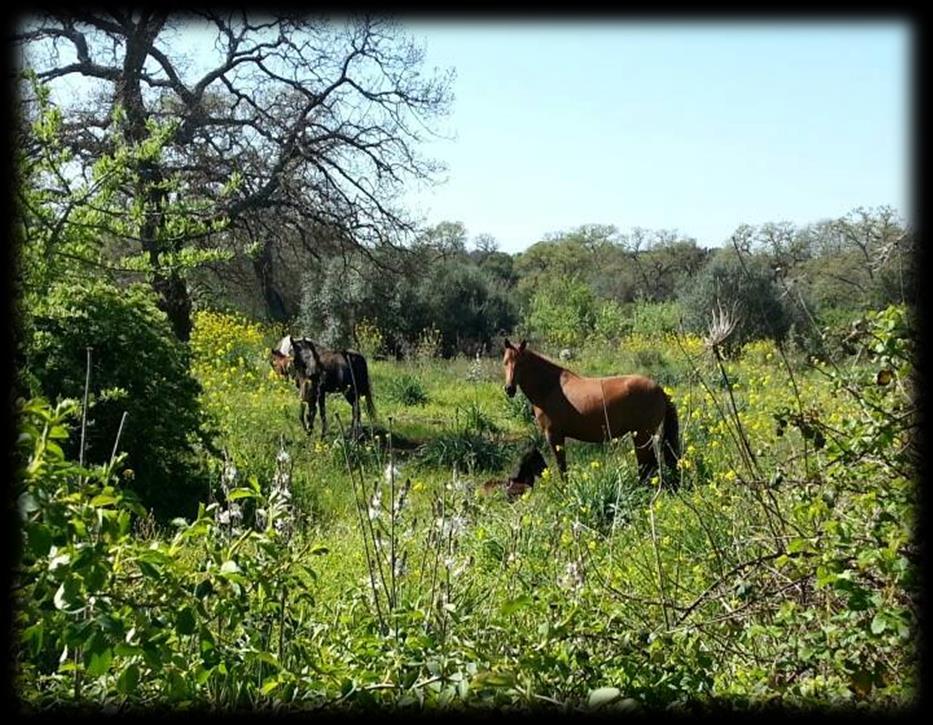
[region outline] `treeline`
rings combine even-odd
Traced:
[[[295,246],[284,240],[264,282],[276,289],[277,309],[268,305],[246,255],[211,265],[195,275],[202,304],[240,311],[254,318],[283,323],[281,328],[320,339],[326,345],[367,347],[372,352],[404,357],[426,337],[435,335],[441,355],[470,354],[494,348],[502,331],[529,336],[551,346],[579,346],[591,340],[614,341],[635,329],[704,331],[714,310],[723,309],[737,320],[735,343],[761,338],[792,339],[817,352],[821,329],[891,303],[913,303],[915,297],[914,236],[891,207],[857,208],[843,217],[800,226],[785,222],[740,226],[721,247],[702,247],[695,239],[665,230],[634,229],[625,233],[610,225],[587,225],[550,235],[516,255],[501,252],[495,239],[485,234],[471,238],[462,222],[444,222],[423,232],[411,246],[384,245],[324,256],[294,255]]]

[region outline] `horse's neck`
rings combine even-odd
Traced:
[[[524,354],[531,356],[526,363],[530,374],[525,375],[520,385],[523,391],[532,403],[537,404],[545,399],[548,394],[556,387],[560,385],[560,379],[563,374],[573,375],[570,371],[539,355],[529,351]]]

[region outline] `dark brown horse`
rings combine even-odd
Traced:
[[[288,337],[288,344],[291,354],[282,353],[282,346],[270,350],[272,367],[282,375],[293,375],[299,391],[300,406],[299,419],[309,435],[313,429],[316,407],[320,410],[322,427],[321,437],[325,437],[327,427],[325,407],[326,393],[341,392],[352,408],[352,425],[355,433],[360,428],[360,398],[365,397],[370,418],[375,420],[376,414],[366,360],[361,353],[351,350],[332,351],[322,348],[309,339]]]
[[[561,474],[566,473],[565,440],[569,438],[587,442],[604,442],[632,432],[641,479],[646,481],[659,466],[653,443],[653,436],[663,424],[662,446],[666,464],[675,468],[679,455],[679,426],[675,406],[658,383],[639,374],[597,378],[580,376],[527,348],[524,340],[516,347],[505,338],[504,345],[505,393],[512,398],[519,387],[532,404],[535,418],[553,451]]]
[[[494,479],[485,482],[481,489],[481,493],[486,496],[494,494],[496,490],[503,489],[509,501],[514,500],[528,491],[533,487],[534,481],[547,467],[546,461],[536,446],[531,446],[523,455],[507,480]]]

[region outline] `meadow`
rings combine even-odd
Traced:
[[[916,696],[917,577],[910,344],[903,307],[867,315],[854,354],[820,360],[764,340],[716,356],[699,336],[644,332],[584,346],[566,366],[586,375],[640,372],[660,380],[679,409],[683,453],[677,469],[640,484],[630,438],[599,445],[569,442],[566,480],[550,468],[519,501],[477,495],[484,480],[504,477],[528,444],[537,444],[553,464],[523,396],[505,397],[499,356],[440,359],[428,339],[408,360],[369,359],[378,417],[358,440],[347,435],[350,407],[337,395],[328,398],[329,436],[301,430],[295,384],[274,375],[266,354],[283,332],[215,311],[197,313],[191,341],[192,367],[214,435],[214,491],[195,519],[158,524],[122,492],[120,457],[94,470],[67,461],[57,442],[78,431],[77,405],[29,403],[21,410],[27,552],[19,618],[24,646],[17,686],[31,709],[69,702],[91,706],[346,709],[426,707],[585,710],[712,707],[904,707]]]

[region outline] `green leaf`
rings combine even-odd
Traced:
[[[887,625],[886,618],[883,613],[878,612],[872,620],[870,627],[872,634],[879,635],[886,629]]]
[[[100,494],[91,499],[90,505],[94,507],[101,507],[111,505],[119,501],[119,497],[111,494]]]
[[[228,560],[224,562],[220,569],[220,573],[225,574],[239,573],[241,570],[237,563],[233,560]]]
[[[144,561],[138,561],[139,567],[144,576],[154,579],[161,579],[161,572],[159,569],[148,562]]]
[[[196,620],[193,612],[191,608],[187,606],[178,611],[175,623],[177,632],[181,635],[189,635],[194,633],[197,628]]]
[[[813,545],[808,539],[802,538],[795,538],[790,541],[787,548],[788,552],[792,554],[798,553],[809,552],[813,552]]]
[[[128,657],[137,656],[143,653],[143,648],[137,645],[130,644],[125,642],[118,642],[114,648],[114,652],[117,656],[124,657]]]
[[[275,657],[269,653],[260,651],[255,654],[256,658],[261,661],[273,667],[277,670],[281,669],[281,665]]]
[[[503,615],[509,615],[531,604],[532,600],[530,596],[526,594],[523,594],[515,598],[507,601],[502,604],[500,610]]]
[[[615,687],[603,687],[591,691],[588,698],[588,706],[591,708],[596,708],[604,706],[617,700],[621,697],[621,691]]]
[[[259,492],[248,488],[240,487],[232,490],[226,496],[227,501],[233,501],[246,498],[259,498],[260,496]]]
[[[112,651],[108,646],[101,651],[91,653],[87,670],[88,675],[92,677],[98,677],[104,674],[109,670],[112,660]]]
[[[26,527],[27,538],[31,552],[38,557],[43,557],[48,554],[52,544],[52,536],[51,531],[46,525],[37,523]]]
[[[131,664],[121,673],[117,681],[117,688],[120,693],[127,696],[135,694],[140,678],[139,669],[137,665]]]
[[[478,673],[473,679],[472,684],[477,687],[510,687],[514,685],[516,681],[515,675],[508,673],[487,671]]]

